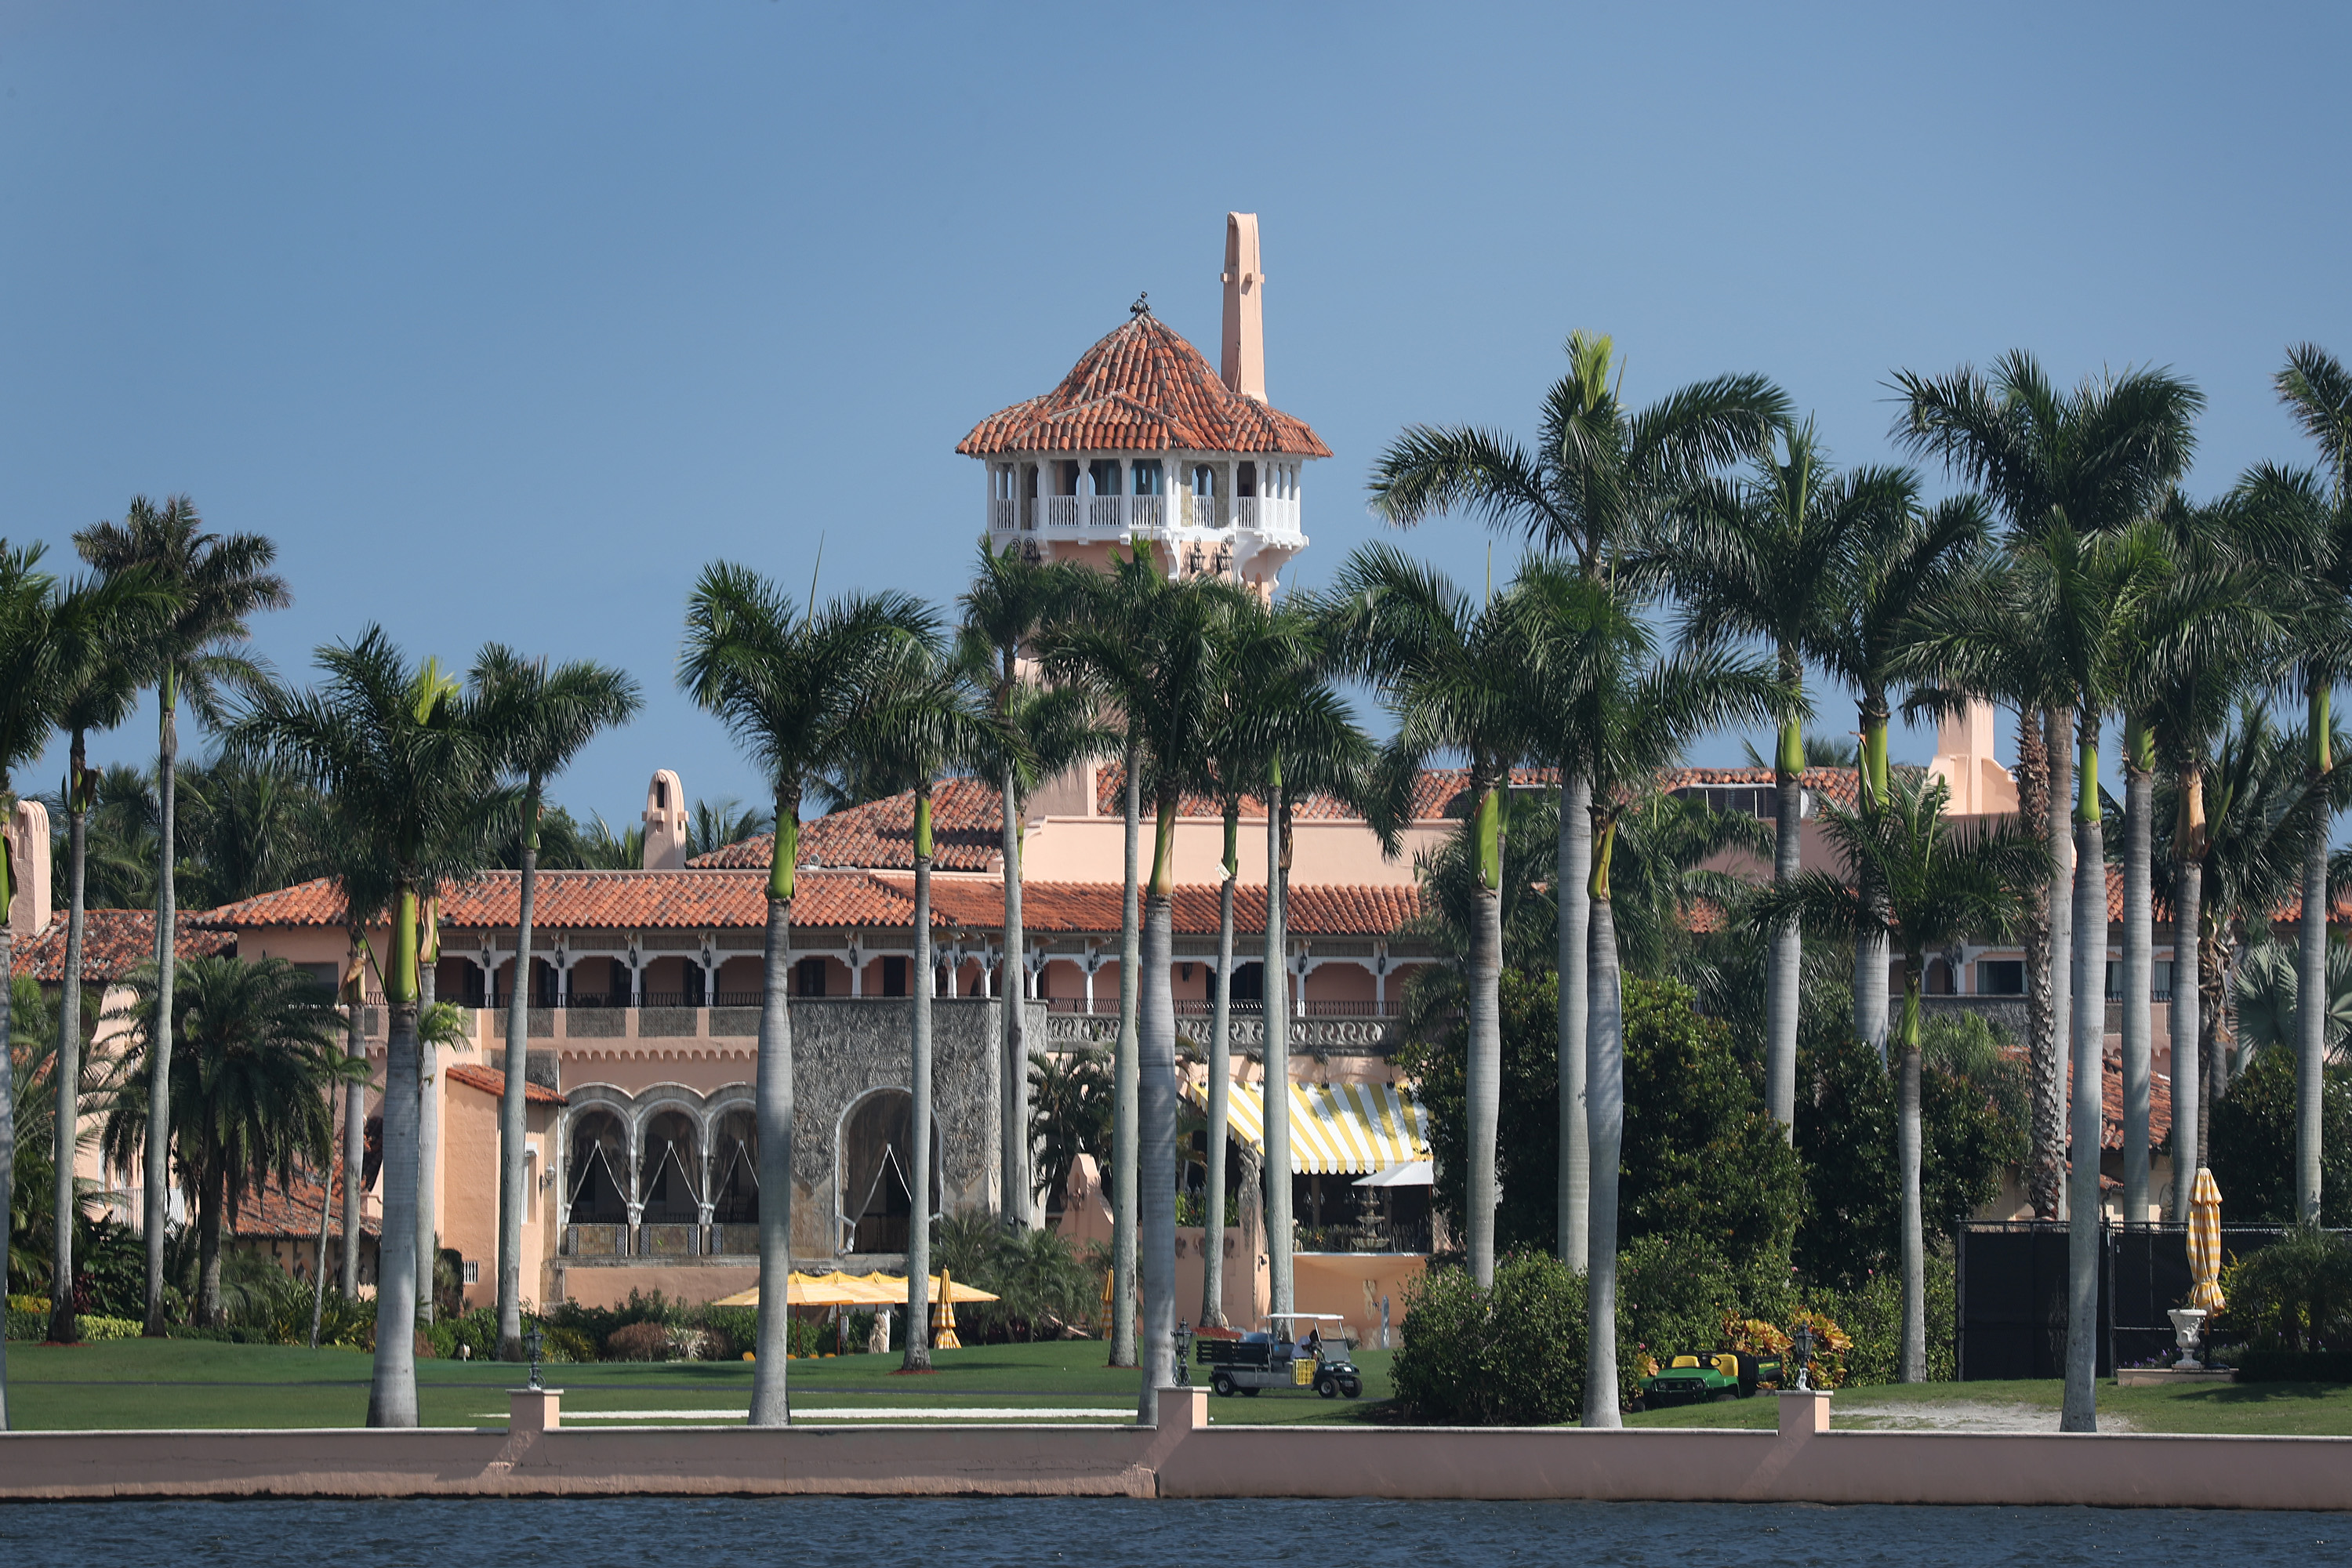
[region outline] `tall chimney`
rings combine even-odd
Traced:
[[[1230,389],[1262,403],[1266,401],[1262,325],[1263,280],[1256,215],[1229,213],[1225,248],[1221,376]]]

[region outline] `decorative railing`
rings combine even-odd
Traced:
[[[1048,528],[1075,529],[1079,525],[1079,498],[1075,496],[1053,496],[1039,498],[1039,505],[1044,510],[1045,524]]]
[[[1172,522],[1199,529],[1223,529],[1230,525],[1272,534],[1297,534],[1299,525],[1299,502],[1294,499],[1244,497],[1234,499],[1180,493],[1172,506],[1169,497],[1157,495],[1129,496],[1116,494],[1045,496],[1028,499],[990,498],[987,503],[988,528],[993,532],[1034,531],[1040,527],[1102,533],[1163,530]]]
[[[1384,1018],[1398,1016],[1402,1005],[1393,999],[1385,1003],[1364,1000],[1311,1000],[1293,1004],[1290,1014],[1294,1018]],[[1098,996],[1090,1003],[1084,997],[1054,997],[1045,999],[1049,1012],[1092,1014],[1116,1016],[1118,1007],[1115,996]],[[1179,1019],[1213,1019],[1215,1006],[1211,998],[1176,998],[1172,1005]],[[1263,1001],[1236,999],[1229,1005],[1234,1018],[1264,1016]]]
[[[1386,1054],[1402,1039],[1400,1020],[1392,1017],[1293,1017],[1287,1020],[1286,1034],[1292,1054],[1318,1054],[1335,1050],[1348,1054]],[[1045,1020],[1047,1047],[1066,1049],[1090,1045],[1110,1046],[1117,1040],[1118,1019],[1116,1013],[1049,1013]],[[1229,1019],[1229,1047],[1235,1051],[1263,1051],[1265,1035],[1265,1019],[1262,1014]],[[1213,1023],[1208,1018],[1177,1018],[1178,1036],[1197,1047],[1206,1048]]]
[[[1013,498],[994,497],[989,500],[988,525],[992,531],[1003,532],[1014,531],[1020,525],[1020,500]]]

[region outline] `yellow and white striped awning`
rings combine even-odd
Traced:
[[[1297,1173],[1363,1174],[1431,1157],[1426,1112],[1408,1092],[1392,1084],[1349,1082],[1332,1084],[1292,1084],[1290,1090],[1289,1136],[1292,1167]],[[1262,1088],[1234,1082],[1227,1097],[1230,1132],[1261,1152],[1264,1147]],[[1185,1092],[1198,1102],[1205,1097],[1203,1089],[1188,1083]]]

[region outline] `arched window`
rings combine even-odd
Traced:
[[[889,1089],[874,1091],[856,1103],[843,1123],[837,1172],[842,1184],[837,1200],[846,1250],[857,1253],[906,1251],[913,1209],[909,1152],[912,1143],[912,1098],[905,1089]],[[934,1124],[930,1136],[930,1163],[927,1217],[940,1212],[940,1144]]]
[[[692,1224],[699,1221],[701,1172],[698,1127],[694,1120],[680,1110],[662,1110],[648,1119],[642,1143],[640,1179],[644,1221],[652,1224]]]
[[[621,1123],[613,1113],[598,1110],[584,1113],[575,1119],[572,1130],[567,1222],[572,1224],[625,1224],[627,1220],[625,1176],[626,1144]]]
[[[759,1221],[758,1142],[754,1115],[747,1109],[730,1110],[720,1118],[714,1131],[711,1187],[713,1194],[713,1221],[719,1225],[754,1225]]]

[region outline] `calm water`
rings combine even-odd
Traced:
[[[1092,1568],[1260,1562],[1360,1567],[1445,1564],[1984,1564],[2312,1563],[2352,1561],[2352,1516],[2086,1510],[1842,1508],[1638,1504],[964,1500],[659,1500],[56,1504],[0,1508],[0,1564],[34,1565],[358,1563],[372,1568],[636,1564],[699,1568],[782,1564],[993,1565],[1067,1563]]]

